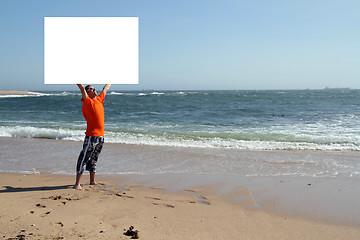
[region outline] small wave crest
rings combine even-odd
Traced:
[[[156,96],[165,95],[165,93],[161,92],[157,92],[145,93],[141,93],[143,92],[139,93],[138,92],[137,96]]]
[[[65,92],[57,93],[39,93],[39,96],[76,96],[81,95],[81,93],[75,92],[71,92],[63,91]]]
[[[29,126],[21,126],[7,127],[1,126],[0,129],[0,136],[3,137],[11,137],[34,138],[42,138],[51,139],[66,140],[70,140],[81,141],[83,138],[84,131],[82,130],[67,129],[55,128],[41,128]]]
[[[113,91],[109,93],[111,94],[109,95],[113,95],[132,96],[186,96],[191,95],[198,94],[198,92],[192,91],[178,91],[176,92],[172,91],[156,92],[158,91],[150,92],[119,92]]]
[[[134,94],[128,93],[116,92],[112,91],[111,93],[110,91],[110,95],[124,95],[127,96],[132,95]]]
[[[5,95],[7,94],[1,95],[0,94],[0,98],[16,98],[31,97],[37,97],[47,95],[45,94],[34,92],[27,92],[29,93],[21,94],[13,94]]]
[[[15,98],[32,97],[36,97],[53,96],[68,96],[75,95],[73,96],[80,95],[82,94],[80,93],[69,92],[63,91],[65,92],[57,93],[49,93],[33,92],[29,92],[22,94],[14,94],[4,95],[0,95],[0,98]]]

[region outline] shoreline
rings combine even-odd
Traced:
[[[0,231],[6,240],[22,234],[31,239],[71,239],[75,237],[81,239],[131,239],[123,234],[125,229],[132,225],[140,232],[140,239],[171,239],[175,240],[186,239],[325,239],[355,239],[360,237],[360,226],[352,226],[348,224],[337,224],[284,214],[276,213],[262,209],[250,208],[246,204],[238,204],[218,196],[213,187],[197,187],[169,193],[160,186],[145,186],[140,182],[127,183],[126,176],[118,178],[106,176],[99,176],[98,180],[100,184],[96,186],[83,185],[85,191],[72,190],[73,176],[45,175],[29,175],[1,173],[0,178],[1,185],[0,192],[1,196],[0,200],[1,226],[7,226]],[[86,175],[83,182],[88,180]]]
[[[37,95],[28,91],[19,91],[5,90],[7,91],[3,90],[0,90],[0,95]]]

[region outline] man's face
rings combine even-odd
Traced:
[[[89,97],[93,99],[94,98],[97,96],[96,90],[93,86],[89,86],[87,89],[87,93]]]

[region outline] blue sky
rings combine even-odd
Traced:
[[[0,77],[3,90],[77,90],[77,86],[67,85],[43,85],[43,18],[54,16],[104,17],[108,16],[131,17],[139,17],[140,25],[140,85],[114,85],[111,89],[140,90],[144,89],[165,90],[261,89],[297,89],[333,87],[343,87],[360,88],[360,0],[247,0],[184,1],[140,0],[22,0],[0,0]]]

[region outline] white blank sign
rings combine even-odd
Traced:
[[[75,84],[79,83],[88,84],[138,84],[139,72],[139,23],[137,17],[44,17],[44,84]]]

